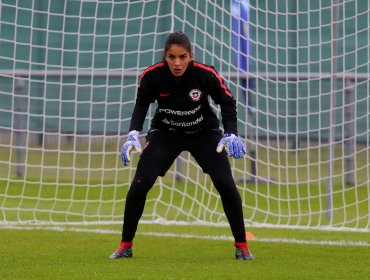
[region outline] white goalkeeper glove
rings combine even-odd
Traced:
[[[122,146],[121,151],[121,158],[124,165],[126,166],[129,161],[131,160],[130,155],[131,150],[135,148],[136,152],[140,153],[142,152],[142,148],[138,138],[139,134],[139,132],[135,130],[129,132],[127,140]]]
[[[231,133],[228,133],[224,135],[224,136],[219,142],[216,150],[219,154],[220,153],[225,149],[225,150],[228,154],[229,155],[234,158],[242,158],[246,152],[246,148],[241,138]]]

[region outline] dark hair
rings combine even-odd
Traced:
[[[171,45],[176,44],[181,46],[188,50],[190,54],[192,52],[192,48],[191,43],[189,38],[186,34],[181,31],[177,31],[170,34],[167,38],[165,44],[164,52],[167,52]]]

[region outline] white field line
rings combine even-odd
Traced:
[[[370,228],[350,228],[346,227],[324,226],[315,227],[309,226],[298,226],[280,225],[276,225],[256,223],[246,223],[246,228],[256,228],[279,229],[300,230],[323,231],[346,232],[361,232],[370,233]],[[44,226],[91,226],[98,225],[96,226],[107,225],[122,225],[122,221],[108,221],[86,222],[59,222],[25,221],[0,221],[0,228],[4,225],[13,225]],[[229,227],[229,224],[225,222],[214,223],[208,222],[189,222],[169,221],[162,219],[158,219],[151,221],[139,221],[139,224],[154,224],[168,226],[174,225],[177,226],[197,226],[220,227]]]
[[[298,244],[313,245],[336,246],[351,246],[366,247],[370,247],[370,243],[362,241],[334,240],[302,240],[298,239],[278,238],[255,238],[252,242],[277,243],[283,243]],[[67,228],[59,226],[28,226],[6,225],[0,225],[0,229],[25,230],[45,230],[49,231],[72,232],[82,232],[102,234],[116,234],[120,235],[122,231],[114,230],[95,229],[77,228]],[[206,236],[200,235],[184,234],[172,233],[150,232],[138,232],[137,235],[148,236],[165,237],[176,238],[197,239],[218,240],[229,241],[233,241],[233,238],[231,236],[219,235],[213,235]]]

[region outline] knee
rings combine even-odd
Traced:
[[[143,189],[147,189],[149,190],[154,184],[157,177],[156,175],[146,172],[141,172],[136,174],[132,182],[132,185],[137,187],[138,188]]]
[[[136,199],[134,200],[145,198],[147,194],[152,187],[155,181],[151,180],[148,178],[144,176],[139,176],[141,177],[135,176],[130,187],[128,194],[131,198]]]
[[[222,198],[228,200],[232,200],[236,199],[239,195],[239,193],[232,177],[220,176],[218,176],[212,180],[215,187]]]
[[[211,177],[212,181],[217,189],[219,188],[222,189],[231,187],[235,185],[234,181],[232,176],[226,176],[222,174],[217,174]]]

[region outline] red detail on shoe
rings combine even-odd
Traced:
[[[120,242],[120,245],[116,252],[116,253],[120,253],[121,252],[127,248],[131,247],[133,246],[133,242]]]
[[[132,247],[133,246],[133,242],[125,242],[121,241],[120,243],[120,247],[127,247],[125,248],[129,247]]]
[[[235,247],[239,247],[245,254],[249,254],[249,251],[247,242],[236,242],[234,243]]]

